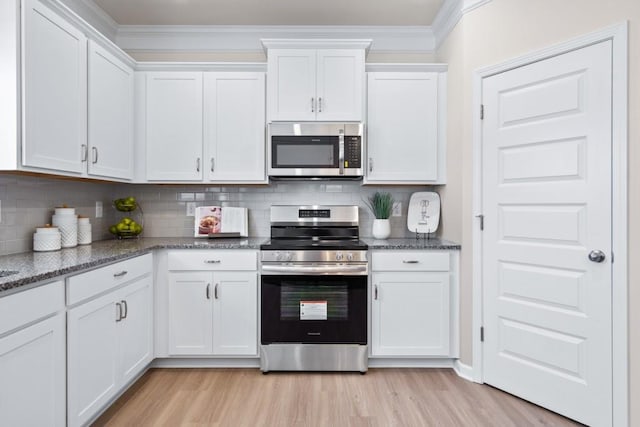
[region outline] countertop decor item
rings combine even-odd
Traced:
[[[60,229],[61,237],[61,244],[62,248],[76,247],[78,243],[78,217],[75,213],[75,208],[71,208],[64,205],[61,207],[56,207],[54,215],[52,217],[52,224]]]
[[[33,250],[37,252],[54,251],[61,249],[61,234],[58,228],[49,224],[47,224],[41,227],[37,227],[33,237]]]
[[[394,200],[390,193],[382,192],[376,192],[368,198],[367,204],[374,215],[375,218],[373,222],[372,234],[375,239],[387,239],[390,235],[390,218],[393,208]]]
[[[118,212],[127,213],[125,214],[120,214],[120,220],[117,224],[113,225],[109,228],[110,233],[114,234],[119,239],[136,238],[143,232],[143,212],[141,207],[133,196],[125,198],[122,198],[114,200],[113,205]]]
[[[88,217],[78,216],[78,245],[84,245],[91,244],[92,240],[92,231],[91,224]]]
[[[196,208],[194,228],[194,237],[204,237],[215,238],[220,237],[224,238],[235,237],[248,237],[248,209],[240,207],[202,206]]]
[[[417,192],[412,194],[409,203],[407,218],[407,226],[409,231],[417,233],[422,233],[426,234],[433,233],[438,229],[440,216],[440,198],[438,193],[434,192]]]

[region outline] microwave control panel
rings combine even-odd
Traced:
[[[362,153],[361,136],[345,136],[344,163],[344,168],[355,168],[357,169],[362,167]]]

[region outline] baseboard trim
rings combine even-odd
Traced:
[[[154,360],[151,367],[154,368],[259,368],[260,364],[260,360],[257,358],[238,358],[234,359],[230,358],[159,358]]]
[[[473,378],[473,367],[469,365],[463,364],[460,360],[456,360],[453,364],[453,369],[458,376],[468,381],[475,382]]]
[[[405,358],[407,359],[393,358],[369,358],[368,363],[368,368],[452,368],[453,366],[454,360],[450,359],[443,359],[437,358],[431,359]]]

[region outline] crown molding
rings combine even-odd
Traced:
[[[115,42],[123,49],[129,52],[163,50],[177,51],[222,52],[228,51],[263,52],[261,40],[282,39],[318,39],[318,43],[322,43],[319,39],[342,39],[361,43],[365,38],[370,45],[370,52],[389,51],[433,53],[435,49],[435,40],[431,27],[404,26],[120,26]]]
[[[365,72],[446,72],[448,69],[448,65],[441,63],[365,63]]]
[[[71,9],[80,16],[108,39],[113,42],[115,41],[119,26],[116,21],[92,0],[58,0],[58,1]]]
[[[372,43],[372,39],[294,39],[288,38],[286,39],[261,39],[260,41],[266,53],[270,49],[298,49],[303,48],[326,49],[363,49],[368,52]]]
[[[267,66],[266,62],[182,62],[150,62],[137,62],[136,71],[215,71],[238,72],[244,72],[248,71],[255,72],[267,72]]]

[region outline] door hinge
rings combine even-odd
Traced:
[[[477,215],[475,216],[479,219],[480,225],[480,230],[483,231],[484,229],[484,215],[482,214]]]
[[[484,342],[484,327],[480,327],[480,341],[483,342]]]
[[[613,265],[615,258],[614,253],[612,250],[611,255],[611,262]]]
[[[484,106],[482,103],[480,106],[480,119],[483,120],[484,118]]]

